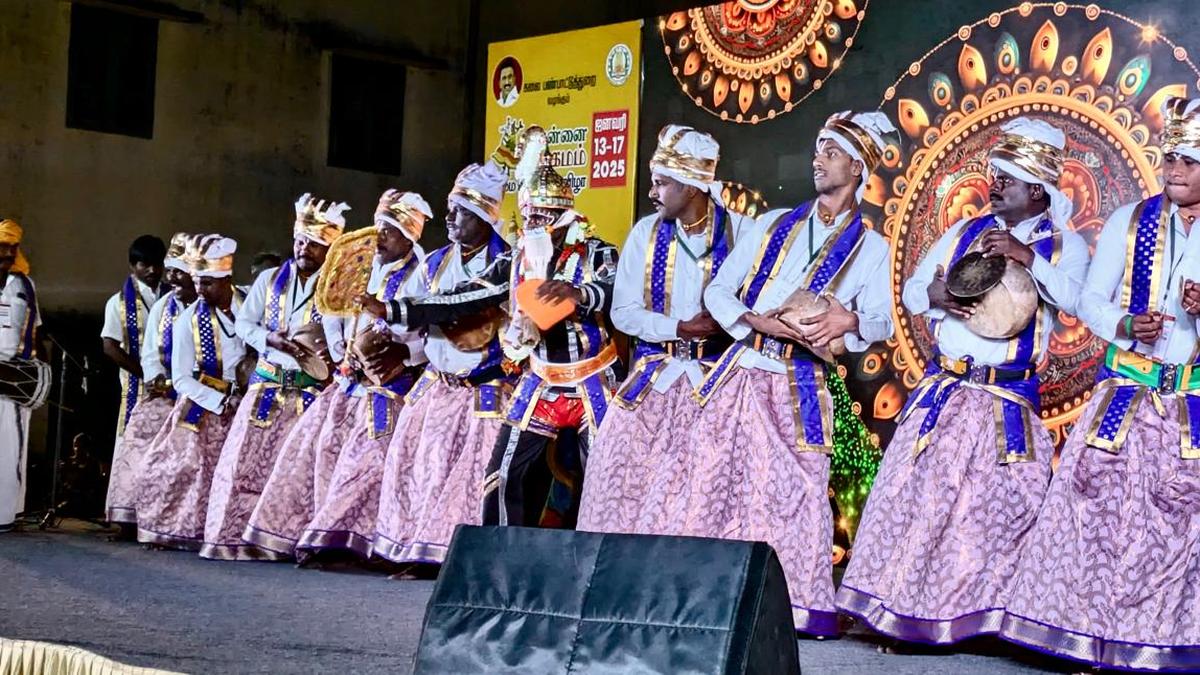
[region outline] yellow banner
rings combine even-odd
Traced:
[[[641,76],[641,21],[636,21],[505,42],[489,44],[486,101],[486,146],[489,152],[500,142],[501,128],[518,120],[526,126],[537,125],[547,130],[548,142],[557,170],[569,180],[575,192],[576,208],[595,225],[595,236],[621,246],[635,216],[637,123]],[[504,219],[512,221],[518,218],[513,184],[501,207]]]

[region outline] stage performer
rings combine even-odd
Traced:
[[[424,368],[426,358],[421,332],[393,326],[365,311],[352,318],[333,322],[343,328],[335,335],[337,352],[349,355],[342,364],[353,382],[354,412],[340,448],[319,448],[317,455],[336,458],[322,501],[316,503],[315,515],[302,532],[295,552],[299,560],[321,551],[348,551],[364,559],[370,556],[374,543],[385,459],[393,431],[407,395]],[[376,252],[367,289],[368,296],[382,303],[423,293],[419,270],[426,257],[418,243],[428,218],[432,217],[431,207],[418,193],[389,190],[382,195],[375,214]]]
[[[702,294],[730,254],[739,233],[753,228],[753,220],[731,212],[721,200],[722,183],[715,178],[720,147],[712,137],[689,127],[670,124],[661,130],[656,151],[650,160],[651,182],[649,197],[657,213],[643,218],[633,227],[622,250],[613,292],[612,320],[615,327],[636,339],[630,374],[619,389],[591,448],[578,526],[582,530],[655,534],[681,534],[685,529],[677,520],[686,516],[688,461],[693,451],[686,441],[700,410],[692,392],[732,340],[703,306]]]
[[[505,315],[498,307],[491,307],[483,322],[464,326],[446,323],[448,333],[437,323],[428,323],[424,351],[430,363],[406,398],[386,453],[373,554],[392,562],[416,565],[443,561],[456,524],[481,524],[481,490],[485,467],[500,430],[500,417],[506,391],[497,330]],[[447,199],[446,231],[452,244],[434,251],[421,267],[415,299],[457,289],[478,276],[510,250],[499,232],[504,225],[499,213],[507,175],[497,163],[471,164],[459,174]],[[460,339],[457,328],[468,328],[469,344]],[[432,317],[437,309],[431,304],[425,311]],[[406,574],[415,575],[419,568],[411,568]]]
[[[1005,124],[990,151],[990,213],[956,222],[924,257],[904,287],[903,300],[910,313],[930,318],[937,347],[924,378],[910,396],[871,491],[858,532],[853,556],[837,596],[838,607],[894,640],[942,644],[997,632],[1018,570],[1018,554],[1046,493],[1055,445],[1039,418],[1038,368],[1045,363],[1056,312],[1074,313],[1089,261],[1087,244],[1068,228],[1073,203],[1057,186],[1065,160],[1065,134],[1045,121],[1021,117]],[[947,291],[946,274],[960,259],[977,251],[1029,270],[1035,289],[1024,304],[1015,297],[1005,312],[1029,311],[1030,321],[1008,340],[981,336],[971,318],[979,308],[956,299]]]
[[[101,334],[103,352],[117,367],[121,394],[116,427],[113,457],[118,459],[125,427],[131,414],[145,392],[140,358],[149,311],[165,290],[162,286],[163,265],[167,247],[160,238],[150,235],[142,235],[132,242],[128,251],[129,274],[120,290],[107,300]]]
[[[166,281],[171,290],[154,304],[147,315],[140,358],[145,392],[131,414],[111,465],[106,503],[106,517],[109,522],[119,524],[124,534],[123,539],[136,540],[136,510],[137,490],[145,452],[163,428],[175,404],[177,396],[172,384],[171,361],[174,337],[174,323],[182,311],[193,303],[198,295],[184,255],[192,235],[180,232],[173,235],[164,260],[164,272]]]
[[[841,344],[856,352],[893,335],[887,268],[888,244],[863,222],[858,206],[870,174],[879,164],[885,146],[882,135],[895,131],[883,113],[843,113],[832,116],[818,134],[812,168],[817,197],[793,209],[774,210],[760,217],[754,229],[741,237],[704,296],[706,307],[736,342],[720,357],[695,394],[704,406],[687,439],[691,448],[688,511],[681,519],[690,535],[766,541],[777,550],[787,578],[796,630],[816,637],[837,634],[830,559],[833,541],[832,516],[827,495],[833,439],[833,401],[825,382],[830,365],[824,360]]]
[[[1200,580],[1200,434],[1200,372],[1197,368],[1197,320],[1200,310],[1200,237],[1193,225],[1200,212],[1200,99],[1171,98],[1164,103],[1161,139],[1163,192],[1116,209],[1103,227],[1077,312],[1094,334],[1109,343],[1091,400],[1071,431],[1037,522],[1025,542],[1019,563],[1010,569],[1015,583],[1001,630],[1001,638],[1104,669],[1176,672],[1200,672],[1200,619],[1191,600]]]
[[[226,560],[278,559],[280,554],[248,544],[241,537],[288,433],[325,384],[301,368],[298,359],[314,356],[310,349],[316,344],[302,344],[294,338],[308,330],[325,342],[313,296],[329,245],[343,232],[348,205],[340,203],[326,205],[305,194],[296,202],[293,232],[293,258],[257,277],[237,317],[237,333],[260,357],[224,445],[212,485],[201,557]]]
[[[414,326],[453,320],[508,302],[511,315],[500,335],[505,364],[512,371],[529,362],[503,411],[503,425],[494,447],[483,486],[485,525],[539,525],[542,510],[524,493],[525,476],[534,463],[544,458],[550,445],[565,428],[577,431],[581,463],[586,460],[588,439],[601,422],[617,382],[617,350],[609,335],[606,317],[611,304],[618,252],[614,246],[590,236],[589,222],[573,208],[575,195],[569,183],[552,167],[543,129],[532,127],[525,132],[521,162],[517,167],[518,203],[524,222],[515,251],[498,259],[483,276],[450,293],[392,303],[386,307],[390,321]],[[547,329],[541,331],[516,298],[516,288],[529,279],[541,283],[535,293],[541,303],[572,303],[575,309]],[[561,509],[569,514],[570,504]]]
[[[38,357],[37,330],[41,324],[34,284],[29,275],[29,264],[21,249],[23,230],[17,222],[7,219],[0,221],[0,361],[31,360]],[[0,533],[14,529],[17,514],[23,512],[27,480],[27,458],[30,409],[19,405],[12,399],[0,395]]]
[[[136,513],[138,520],[138,541],[163,547],[194,551],[201,547],[211,482],[220,453],[242,394],[237,381],[238,366],[247,355],[243,340],[235,333],[236,314],[241,301],[232,284],[233,258],[237,245],[234,240],[214,234],[193,237],[184,256],[194,281],[199,299],[181,311],[172,329],[171,352],[172,385],[178,396],[166,423],[144,454],[138,478]]]

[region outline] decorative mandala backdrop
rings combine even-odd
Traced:
[[[897,332],[894,341],[858,361],[856,378],[875,382],[872,427],[894,418],[921,375],[933,349],[927,322],[908,315],[900,301],[902,285],[937,238],[957,220],[987,210],[986,155],[1004,121],[1023,114],[1044,119],[1062,128],[1068,137],[1067,161],[1061,185],[1076,204],[1072,227],[1093,247],[1106,217],[1119,205],[1157,193],[1162,155],[1156,145],[1161,123],[1158,107],[1167,96],[1184,95],[1199,84],[1200,73],[1185,51],[1156,27],[1093,5],[1027,2],[963,27],[922,56],[884,93],[881,107],[900,127],[900,145],[888,148],[883,167],[871,181],[866,196],[872,220],[892,243],[891,270]],[[1052,337],[1049,362],[1042,376],[1042,418],[1060,445],[1090,394],[1096,369],[1102,357],[1101,344],[1076,318],[1059,313]]]
[[[754,124],[789,111],[815,91],[836,71],[852,45],[870,0],[738,0],[677,12],[660,18],[659,29],[663,39],[665,52],[684,93],[701,107],[724,120]]]

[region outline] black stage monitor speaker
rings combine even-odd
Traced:
[[[801,672],[784,573],[773,549],[766,544],[697,538],[605,534],[516,527],[458,527],[427,609],[416,660],[416,674],[526,673],[542,675],[557,673],[699,673],[788,675]]]

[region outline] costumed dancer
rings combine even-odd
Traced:
[[[821,637],[838,633],[830,558],[833,544],[832,516],[827,495],[833,446],[833,399],[827,387],[828,361],[841,345],[858,352],[893,334],[887,267],[888,243],[863,222],[858,204],[871,172],[878,166],[885,146],[882,136],[895,130],[882,113],[841,113],[830,118],[818,135],[812,169],[817,198],[792,209],[775,210],[760,217],[753,231],[742,236],[704,295],[705,303],[715,319],[737,340],[718,360],[695,394],[704,407],[687,439],[693,454],[685,534],[768,542],[777,551],[787,578],[796,630]]]
[[[390,326],[365,310],[338,322],[345,328],[338,336],[337,350],[348,355],[342,367],[357,384],[353,387],[354,413],[341,447],[317,453],[336,458],[322,501],[317,503],[315,515],[303,530],[295,551],[298,559],[320,551],[345,549],[364,559],[370,556],[374,544],[383,471],[389,444],[406,395],[421,374],[425,358],[421,333]],[[424,293],[419,271],[426,256],[418,243],[432,209],[418,193],[389,190],[382,195],[376,211],[374,234],[376,252],[366,290],[369,297],[380,303]]]
[[[194,237],[184,257],[194,280],[199,299],[180,312],[172,330],[171,361],[172,385],[178,397],[165,425],[145,452],[138,478],[136,511],[139,541],[164,547],[195,551],[201,547],[212,478],[242,392],[237,380],[238,367],[246,356],[246,346],[235,330],[236,314],[241,302],[231,282],[236,241],[214,234]]]
[[[588,438],[601,423],[616,384],[617,351],[606,325],[617,261],[617,249],[610,244],[588,236],[590,228],[585,218],[573,209],[574,194],[570,184],[552,167],[544,131],[537,126],[525,130],[517,173],[518,205],[525,223],[513,252],[499,257],[481,277],[449,293],[388,304],[388,321],[408,325],[422,325],[467,317],[508,302],[511,317],[500,335],[505,364],[512,372],[529,362],[504,409],[501,428],[483,483],[483,524],[518,525],[558,524],[543,518],[538,496],[526,501],[525,476],[565,428],[577,432],[581,459],[586,459]],[[517,301],[517,288],[529,279],[541,282],[535,293],[538,303],[573,303],[568,315],[541,329]],[[551,518],[555,520],[570,512],[571,504],[561,504]]]
[[[37,330],[41,323],[34,285],[29,275],[29,264],[21,249],[23,230],[14,220],[6,219],[0,222],[0,361],[29,360],[37,358]],[[27,482],[28,433],[31,410],[0,394],[0,533],[13,529],[17,515],[23,511]]]
[[[1068,228],[1073,202],[1056,187],[1065,162],[1065,136],[1059,129],[1041,120],[1020,117],[1006,124],[989,154],[991,213],[955,223],[924,257],[902,291],[904,304],[912,314],[930,318],[937,348],[923,380],[910,395],[867,502],[855,542],[854,553],[837,596],[837,606],[882,634],[904,641],[945,644],[998,631],[1017,570],[1020,546],[1033,524],[1047,489],[1054,444],[1039,418],[1038,371],[1046,359],[1056,311],[1074,313],[1089,261],[1087,244]],[[966,303],[948,292],[947,273],[963,260],[963,284],[980,275],[989,259],[1004,261],[997,269],[1006,275],[994,289],[1004,301],[999,309],[988,305],[990,298]],[[964,257],[982,255],[974,264]]]
[[[430,363],[410,392],[398,417],[386,454],[373,554],[396,563],[442,563],[456,524],[481,524],[480,499],[485,467],[499,432],[505,393],[498,328],[506,316],[497,304],[464,321],[426,324],[424,352]],[[447,199],[447,234],[452,243],[431,253],[422,266],[415,298],[436,297],[441,293],[483,289],[468,284],[510,251],[501,234],[500,206],[508,174],[491,161],[483,165],[474,164],[461,171]],[[437,305],[430,304],[421,309],[428,319],[436,319]],[[386,314],[386,308],[374,304],[375,311]],[[401,327],[420,328],[410,321]],[[503,289],[496,296],[507,297]]]
[[[1109,343],[1092,397],[1070,434],[1037,521],[1023,546],[1000,637],[1041,651],[1104,668],[1178,672],[1200,672],[1200,617],[1193,601],[1200,581],[1200,360],[1197,356],[1197,317],[1200,313],[1200,237],[1193,223],[1200,212],[1200,99],[1171,98],[1164,103],[1161,142],[1163,193],[1116,209],[1103,227],[1077,310],[1092,332]]]
[[[162,281],[166,246],[159,237],[143,234],[132,242],[128,251],[129,274],[120,290],[107,301],[104,312],[104,321],[101,333],[103,352],[118,368],[120,396],[113,455],[114,462],[119,460],[125,426],[138,402],[145,394],[141,358],[148,314],[163,292]]]
[[[592,446],[578,524],[581,530],[654,534],[680,534],[686,529],[677,520],[687,515],[688,464],[693,451],[686,441],[701,408],[692,396],[709,369],[732,341],[703,305],[703,292],[730,254],[739,232],[753,228],[753,220],[731,212],[721,200],[722,185],[715,177],[720,147],[711,136],[686,126],[668,125],[660,131],[657,149],[650,160],[651,184],[649,196],[658,213],[642,218],[632,229],[623,247],[614,286],[611,316],[614,326],[637,340],[630,374],[619,389]]]
[[[164,260],[165,280],[171,290],[152,306],[147,316],[140,360],[145,391],[130,416],[117,452],[112,459],[106,503],[106,517],[109,522],[136,529],[137,519],[136,513],[137,491],[145,453],[165,425],[178,397],[172,385],[171,366],[175,321],[183,310],[194,302],[197,296],[194,282],[184,257],[191,235],[177,232],[172,238]]]
[[[330,245],[344,231],[346,204],[318,202],[305,193],[295,204],[293,257],[275,269],[264,271],[255,281],[237,317],[237,334],[260,356],[224,446],[212,484],[202,557],[225,560],[282,559],[288,555],[245,543],[242,536],[289,431],[322,390],[329,370],[313,360],[321,361],[325,340],[313,296]],[[300,360],[310,363],[309,370],[326,371],[313,373],[302,369]]]

